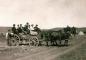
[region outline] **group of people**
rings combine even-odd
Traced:
[[[27,22],[23,27],[22,24],[17,25],[17,28],[15,24],[13,24],[12,30],[11,28],[12,33],[17,34],[22,33],[27,34],[31,33],[29,32],[32,31],[39,32],[41,30],[39,29],[37,24],[34,26],[33,24],[31,25]]]

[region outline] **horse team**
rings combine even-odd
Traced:
[[[42,32],[41,36],[42,35],[42,38],[46,41],[48,47],[50,44],[51,43],[51,45],[58,45],[58,46],[62,46],[63,45],[63,46],[68,46],[68,42],[71,36],[73,35],[74,36],[76,35],[76,28],[75,27],[70,27],[68,26],[65,28],[62,29],[63,30],[53,31],[51,30],[51,31],[44,31],[44,32]],[[63,43],[64,40],[64,43]],[[51,42],[49,43],[49,42]]]

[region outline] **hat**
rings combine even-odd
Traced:
[[[36,26],[38,26],[37,23]]]
[[[15,24],[12,25],[15,26]]]
[[[31,26],[34,26],[32,23]]]
[[[25,24],[30,24],[28,22]]]

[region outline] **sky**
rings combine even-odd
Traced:
[[[86,27],[86,0],[0,0],[0,26],[12,26],[14,24],[23,24],[23,25],[27,22],[29,22],[31,24],[38,24],[40,28],[45,29],[53,28],[58,27],[64,27],[68,25],[70,26],[81,27]]]

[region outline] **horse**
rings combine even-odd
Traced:
[[[64,45],[68,45],[68,39],[69,39],[71,35],[68,31],[67,33],[63,32],[60,30],[58,31],[46,31],[42,33],[42,37],[46,42],[48,47],[49,44],[47,43],[51,42],[51,46],[52,45],[62,45],[62,41],[66,41],[64,43]],[[57,41],[58,41],[58,42],[57,43]],[[58,43],[59,41],[59,44]]]

